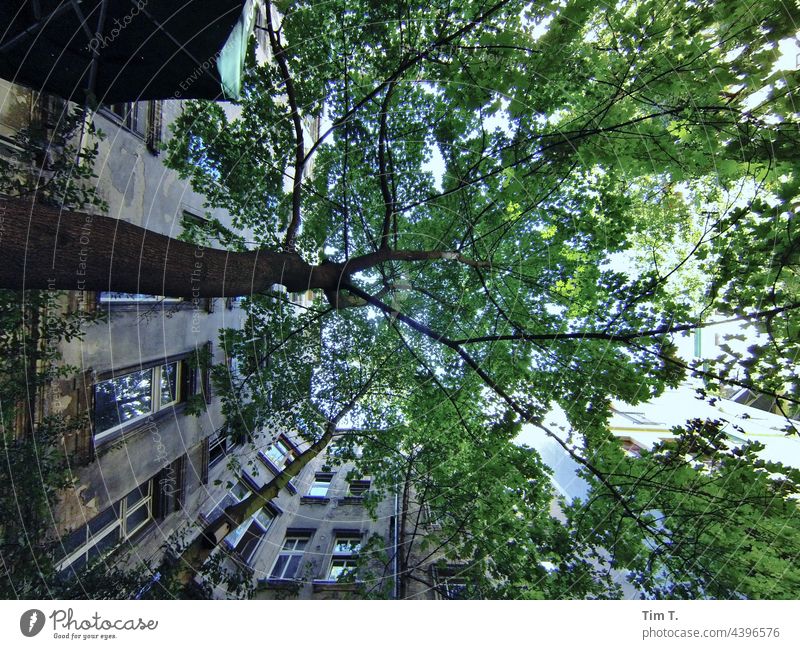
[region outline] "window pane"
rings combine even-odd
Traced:
[[[228,437],[218,433],[209,438],[209,468],[214,466],[225,457],[227,451]]]
[[[149,498],[149,482],[146,483],[136,488],[126,496],[126,506],[130,509]]]
[[[351,538],[343,537],[337,537],[335,543],[333,552],[336,554],[351,554],[359,551],[360,547],[360,538],[350,537]]]
[[[350,495],[359,497],[364,495],[369,489],[370,485],[369,481],[358,480],[350,482],[349,489]]]
[[[96,432],[101,432],[151,412],[152,408],[152,369],[147,369],[100,382],[95,385],[95,415],[94,419]]]
[[[86,564],[86,555],[82,555],[78,558],[67,567],[58,574],[64,575],[71,579],[77,577],[80,570],[84,568]]]
[[[61,545],[60,549],[63,553],[63,555],[67,555],[71,553],[81,546],[85,544],[87,540],[87,526],[84,525],[61,539]]]
[[[297,575],[300,564],[302,557],[303,556],[298,554],[291,557],[288,566],[284,575],[284,579],[294,579]]]
[[[271,574],[271,578],[275,579],[279,579],[283,578],[283,572],[288,563],[289,555],[280,555],[278,558]]]
[[[318,476],[315,479],[308,494],[309,496],[320,497],[327,496],[328,491],[332,478],[328,476]]]
[[[250,491],[249,489],[243,482],[239,481],[233,487],[230,491],[233,496],[239,501],[243,500],[249,495]]]
[[[163,406],[178,400],[178,362],[174,362],[161,367],[161,373],[160,385],[161,391],[160,404]]]
[[[108,508],[89,521],[87,525],[90,535],[99,532],[113,523],[117,522],[119,515],[119,503]]]
[[[263,509],[254,515],[254,519],[263,529],[265,533],[271,525],[274,518],[270,513]]]
[[[288,458],[289,450],[285,443],[277,440],[266,452],[267,457],[279,468],[283,468]]]
[[[110,550],[118,544],[120,540],[120,530],[117,528],[96,541],[95,545],[88,550],[88,557],[89,561],[98,556],[101,555]]]
[[[466,581],[459,579],[447,579],[444,586],[446,597],[450,599],[460,599],[466,595]]]
[[[231,548],[236,548],[247,530],[251,524],[251,520],[247,519],[225,537],[225,541],[229,546]]]
[[[355,561],[347,559],[336,559],[332,561],[329,576],[330,580],[336,580],[352,572],[355,568]]]
[[[150,519],[149,506],[143,505],[129,514],[126,520],[126,535],[130,535],[136,532],[144,523]]]

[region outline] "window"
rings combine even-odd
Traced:
[[[162,519],[172,513],[182,509],[184,502],[187,456],[183,455],[175,460],[158,474],[154,480],[155,485],[154,500],[156,517]]]
[[[643,447],[636,441],[629,437],[619,437],[623,449],[626,454],[636,457],[640,457],[641,453]]]
[[[65,553],[65,557],[58,567],[59,571],[69,569],[78,572],[94,559],[108,554],[122,542],[129,539],[153,520],[153,485],[151,480],[136,488],[123,498],[93,518],[85,525],[61,539],[62,548]]]
[[[238,480],[231,488],[207,514],[201,514],[204,519],[209,522],[216,520],[224,512],[226,508],[243,500],[250,494],[250,489],[242,480]]]
[[[107,112],[113,116],[118,122],[129,130],[143,137],[146,134],[148,106],[147,102],[123,102],[104,106]]]
[[[309,491],[307,496],[311,497],[322,498],[327,497],[328,491],[332,482],[333,474],[327,473],[317,473]]]
[[[107,437],[127,424],[172,406],[185,399],[192,390],[191,374],[185,361],[178,360],[119,375],[94,384],[94,433],[96,442]]]
[[[651,420],[645,416],[645,414],[641,412],[625,411],[615,411],[620,415],[636,424],[649,425],[657,425],[660,423]]]
[[[448,599],[462,599],[466,595],[467,583],[464,578],[455,576],[446,576],[440,578],[439,587],[439,591],[443,598]]]
[[[211,468],[215,466],[223,460],[227,455],[229,444],[229,439],[227,435],[224,435],[217,431],[208,438],[208,467]]]
[[[302,559],[307,545],[310,539],[309,534],[299,535],[293,535],[289,534],[286,537],[280,553],[272,569],[270,576],[271,579],[296,579]]]
[[[334,581],[338,580],[352,574],[357,567],[357,555],[361,548],[361,532],[347,532],[345,533],[337,533],[334,540],[330,567],[328,571],[328,579]]]
[[[130,131],[143,138],[149,151],[155,155],[159,154],[162,137],[162,118],[163,108],[161,100],[153,100],[149,101],[116,103],[103,106],[105,114]]]
[[[467,595],[468,581],[464,572],[467,567],[458,565],[446,565],[434,568],[433,575],[436,586],[435,590],[441,599],[465,599]]]
[[[284,437],[277,440],[266,450],[265,455],[276,468],[282,471],[288,463],[294,459],[294,452]]]
[[[251,562],[264,536],[271,526],[275,516],[265,509],[261,509],[246,520],[226,536],[224,540],[229,549],[235,552],[246,564]]]
[[[349,488],[348,495],[352,497],[363,497],[369,490],[371,484],[369,480],[351,480],[349,483]]]

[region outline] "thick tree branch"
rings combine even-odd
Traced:
[[[240,296],[266,291],[274,284],[284,284],[289,291],[302,291],[336,284],[335,269],[325,266],[311,266],[297,255],[267,251],[233,252],[199,246],[168,237],[114,218],[64,210],[20,199],[0,196],[4,217],[0,251],[3,261],[0,265],[0,287],[12,289],[111,291],[189,298]]]
[[[614,342],[627,342],[637,339],[697,330],[708,327],[735,322],[769,319],[781,313],[800,308],[800,304],[796,303],[789,305],[739,316],[719,321],[679,325],[675,326],[669,325],[649,330],[630,332],[609,333],[605,332],[578,332],[543,334],[531,334],[523,333],[490,335],[454,340],[454,344],[463,345],[489,342],[510,341],[552,341],[576,339],[581,340],[602,340]]]
[[[295,158],[292,200],[292,217],[287,229],[283,246],[287,253],[295,253],[296,239],[301,222],[302,181],[304,169],[306,162],[303,128],[294,85],[289,69],[285,50],[280,41],[280,36],[275,32],[272,22],[272,9],[270,3],[267,8],[267,29],[272,50],[281,73],[283,79],[295,132]]]
[[[395,212],[393,196],[389,186],[389,174],[387,170],[388,134],[387,118],[389,105],[396,82],[391,82],[388,87],[381,106],[378,151],[380,186],[385,208],[385,213],[379,247],[383,249],[388,248],[392,219]]]

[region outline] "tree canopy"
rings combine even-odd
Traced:
[[[608,429],[612,398],[635,405],[694,375],[705,378],[709,397],[731,384],[775,397],[787,412],[800,403],[797,359],[799,238],[797,65],[784,65],[787,39],[795,38],[799,15],[796,2],[635,1],[615,4],[587,2],[333,0],[329,2],[277,2],[262,28],[271,54],[267,61],[250,60],[237,118],[215,102],[190,102],[174,125],[165,160],[214,206],[231,211],[233,228],[212,221],[206,233],[188,234],[244,254],[227,258],[226,274],[242,273],[257,289],[246,296],[247,326],[223,332],[222,343],[239,370],[216,369],[230,435],[264,445],[282,430],[298,434],[319,450],[332,441],[388,494],[411,480],[413,493],[443,518],[438,541],[448,554],[470,562],[483,596],[532,597],[612,596],[619,593],[610,569],[629,570],[645,594],[742,597],[797,596],[796,579],[776,590],[798,547],[797,476],[788,467],[763,465],[752,449],[733,451],[701,421],[678,431],[680,452],[659,447],[637,459],[625,456]],[[549,471],[534,450],[513,443],[523,424],[553,439],[581,468],[592,489],[586,502],[561,503],[562,517],[552,514]],[[757,325],[767,342],[702,366],[678,355],[676,340],[721,317]],[[298,307],[272,283],[313,292],[313,301]],[[570,421],[565,434],[547,425],[547,415],[557,405]],[[239,521],[261,505],[256,496],[227,513]],[[262,282],[253,249],[270,261],[269,282]],[[719,558],[732,552],[741,558],[734,567]],[[731,506],[738,514],[706,518]],[[698,454],[720,457],[710,468]],[[196,563],[207,556],[194,544]]]

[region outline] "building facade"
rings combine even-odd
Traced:
[[[220,329],[241,326],[243,316],[236,300],[172,300],[148,295],[71,291],[62,300],[62,308],[104,316],[85,330],[81,340],[59,343],[60,362],[79,371],[56,381],[39,395],[34,419],[60,414],[85,418],[85,426],[64,438],[74,487],[63,494],[53,514],[55,534],[61,538],[60,571],[77,571],[94,558],[135,546],[142,557],[155,555],[172,529],[207,499],[206,488],[209,438],[221,425],[220,403],[211,392],[208,365],[225,361],[217,342]],[[95,192],[108,205],[108,215],[174,238],[193,223],[211,216],[229,224],[231,218],[222,210],[206,210],[203,198],[162,164],[160,149],[171,123],[183,108],[180,101],[149,101],[100,107],[92,116],[94,126],[106,135],[101,140],[84,131],[78,136],[77,147],[97,146]],[[14,160],[22,132],[38,129],[46,143],[48,133],[56,130],[71,107],[61,100],[0,80],[0,145],[6,160]],[[91,254],[91,222],[86,218],[87,254]],[[45,150],[42,155],[57,155]]]

